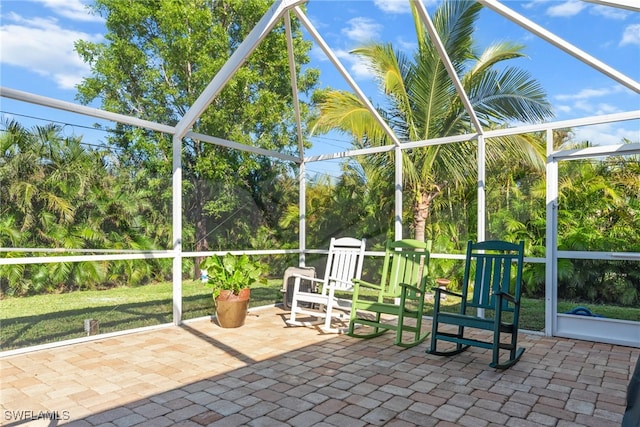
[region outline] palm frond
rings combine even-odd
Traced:
[[[337,129],[348,134],[359,140],[367,139],[375,141],[381,141],[386,139],[386,134],[383,128],[366,107],[354,94],[347,92],[334,90],[326,93],[324,101],[319,103],[320,115],[316,120],[311,127],[312,134],[327,132],[333,129]]]
[[[479,58],[475,62],[472,67],[465,75],[465,80],[484,74],[484,72],[502,61],[523,57],[527,56],[521,51],[524,49],[524,45],[519,44],[508,41],[504,41],[495,43],[484,49]],[[469,87],[466,83],[464,87]]]
[[[461,64],[467,60],[472,58],[473,36],[475,29],[475,25],[482,7],[478,2],[471,0],[444,1],[434,12],[433,23],[446,51],[454,66]]]

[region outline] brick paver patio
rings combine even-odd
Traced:
[[[520,344],[527,349],[519,363],[504,372],[489,368],[490,352],[473,348],[460,355],[447,358],[425,354],[428,342],[408,350],[393,346],[390,334],[366,341],[342,335],[325,334],[312,327],[287,327],[284,322],[289,314],[278,306],[250,312],[246,325],[237,329],[222,329],[207,319],[194,320],[180,327],[169,327],[0,358],[2,426],[70,425],[77,426],[366,426],[620,426],[624,408],[627,385],[640,350],[636,348],[521,334]],[[59,420],[31,420],[39,415],[56,416]]]

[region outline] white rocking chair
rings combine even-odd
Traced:
[[[351,299],[337,298],[334,292],[352,291],[353,287],[352,279],[361,279],[366,240],[348,237],[331,239],[325,272],[323,278],[318,278],[301,275],[295,275],[291,305],[291,314],[287,324],[297,326],[310,326],[324,323],[321,329],[326,332],[340,332],[339,328],[331,328],[332,317],[348,319],[351,305]],[[309,292],[300,290],[300,283],[301,279],[319,283],[319,292]],[[299,315],[312,316],[318,320],[309,322],[296,320]]]

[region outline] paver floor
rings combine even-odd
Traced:
[[[627,385],[640,349],[521,333],[519,341],[526,350],[519,363],[506,371],[489,368],[490,351],[472,348],[462,354],[447,358],[425,354],[428,342],[409,349],[393,346],[391,333],[367,341],[337,334],[325,334],[313,327],[287,327],[288,312],[277,306],[251,312],[244,327],[224,330],[206,318],[184,324],[1,358],[0,365],[2,380],[0,392],[1,426],[76,426],[384,426],[620,426],[624,409]],[[37,416],[58,418],[36,420]]]

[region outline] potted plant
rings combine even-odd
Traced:
[[[206,285],[212,288],[212,292],[215,308],[217,321],[221,327],[228,328],[240,327],[245,323],[250,295],[250,286],[254,284],[267,284],[264,275],[267,270],[267,266],[261,262],[252,260],[245,254],[237,256],[228,253],[223,256],[214,255],[206,258],[201,264],[201,269],[206,271]]]

